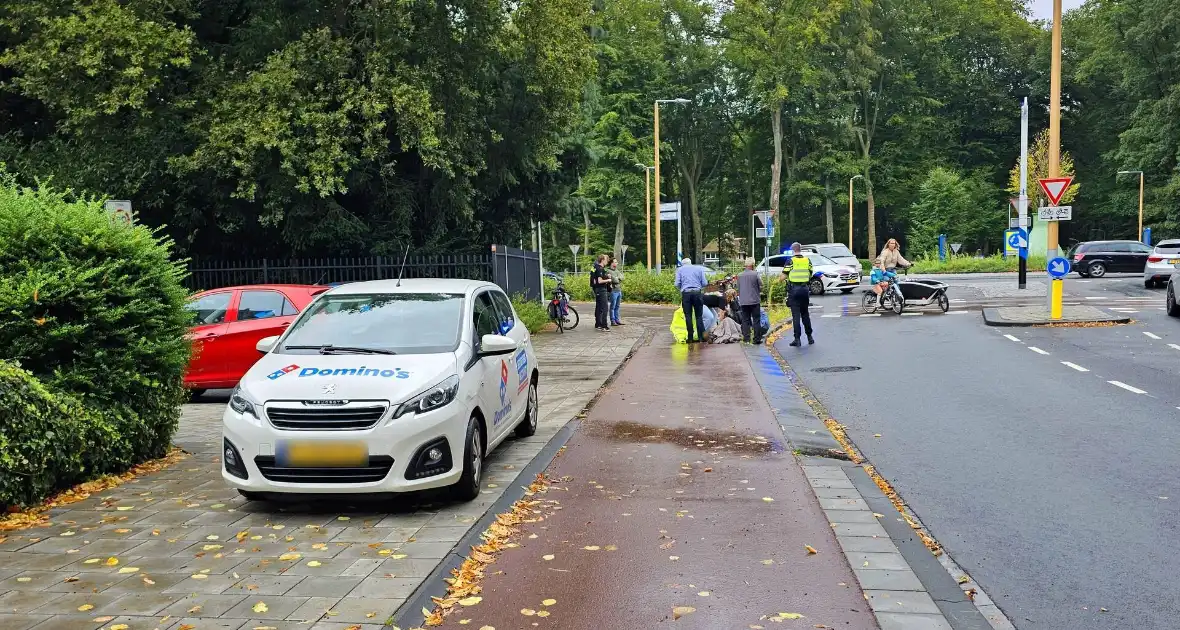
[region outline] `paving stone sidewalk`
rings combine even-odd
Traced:
[[[539,429],[534,437],[505,441],[487,460],[483,492],[474,502],[455,503],[426,495],[369,505],[246,503],[220,477],[220,422],[226,397],[206,396],[207,402],[186,405],[175,442],[193,456],[170,468],[53,512],[50,525],[0,536],[0,629],[9,630],[157,629],[162,630],[311,629],[379,629],[510,484],[562,426],[582,410],[651,326],[666,325],[661,311],[650,310],[608,334],[599,333],[584,319],[579,329],[564,334],[542,333],[534,337],[541,372]]]

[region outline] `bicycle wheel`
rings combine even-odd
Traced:
[[[549,315],[551,320],[555,324],[559,334],[564,333],[564,326],[563,319],[560,315],[560,307],[556,305],[551,304],[549,308]]]
[[[862,310],[867,314],[871,314],[875,313],[878,307],[876,296],[873,292],[865,292],[862,297]]]
[[[893,309],[896,315],[901,315],[904,309],[904,298],[897,296],[895,296],[892,303]]]
[[[944,313],[949,311],[950,304],[948,296],[945,293],[939,296],[938,301],[939,306]]]
[[[568,315],[565,319],[565,328],[569,330],[575,329],[580,321],[578,313],[575,308],[571,306],[567,306]]]

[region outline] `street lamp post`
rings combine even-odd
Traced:
[[[863,179],[863,175],[858,174],[849,179],[849,238],[848,243],[849,251],[854,251],[853,248],[853,182],[857,179]]]
[[[660,186],[660,154],[659,107],[661,103],[685,104],[692,102],[687,99],[681,98],[656,100],[654,104],[654,171],[655,187],[654,204],[657,211],[655,237],[658,253],[656,259],[656,272],[662,271],[662,256],[661,221],[658,213],[661,201]]]
[[[1118,171],[1117,175],[1130,174],[1139,174],[1139,193],[1138,216],[1138,240],[1142,241],[1144,232],[1143,222],[1144,218],[1144,174],[1142,170],[1134,171]]]
[[[651,223],[651,198],[650,194],[651,176],[651,171],[655,168],[640,163],[636,163],[636,167],[644,170],[645,174],[645,206],[647,266],[649,274],[652,267],[652,246]]]

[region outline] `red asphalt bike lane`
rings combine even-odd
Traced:
[[[533,498],[545,503],[543,520],[523,525],[521,532],[485,571],[480,604],[454,607],[443,628],[541,628],[626,630],[665,627],[708,630],[758,628],[809,628],[874,629],[878,627],[824,515],[787,443],[740,346],[675,346],[666,332],[636,352],[612,385],[604,392],[546,473],[554,484]]]

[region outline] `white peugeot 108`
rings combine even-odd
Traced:
[[[262,339],[257,348],[266,354],[249,370],[234,391],[223,418],[223,478],[249,499],[272,493],[376,493],[403,492],[450,486],[455,496],[468,501],[479,494],[484,455],[511,434],[533,436],[538,423],[538,367],[530,335],[499,286],[479,281],[439,279],[404,279],[341,285],[320,295],[281,336]]]

